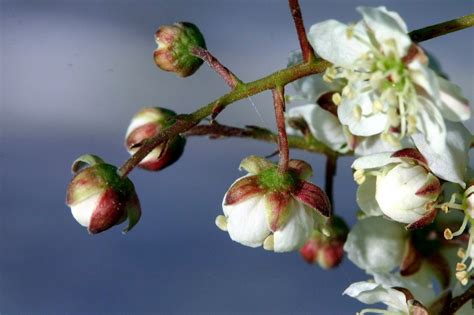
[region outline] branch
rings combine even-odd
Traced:
[[[424,41],[450,33],[474,26],[474,13],[469,15],[468,15],[451,20],[430,26],[410,32],[409,35],[413,41],[418,42]]]
[[[452,299],[442,312],[441,314],[444,315],[448,315],[455,314],[464,304],[473,299],[474,299],[474,285],[471,285],[464,293]]]
[[[337,155],[333,155],[331,156],[327,156],[326,159],[326,163],[325,184],[325,191],[331,203],[334,212],[333,186],[334,184],[334,178],[336,174],[337,164]]]
[[[218,124],[218,122],[210,125],[199,125],[192,128],[183,134],[185,137],[200,136],[208,136],[212,139],[220,139],[234,137],[251,139],[263,141],[271,143],[278,143],[278,136],[270,130],[254,126],[248,126],[245,128],[241,128]],[[337,154],[323,143],[313,138],[306,138],[299,136],[288,136],[288,144],[290,148],[303,150],[314,153],[318,153],[330,156]]]
[[[210,103],[200,108],[191,114],[178,116],[173,124],[169,127],[165,129],[159,134],[143,142],[138,151],[123,164],[118,171],[121,177],[126,177],[132,169],[159,144],[173,137],[190,129],[195,126],[206,117],[212,114],[214,109],[218,107],[224,108],[237,101],[264,91],[273,89],[278,86],[284,86],[300,78],[323,72],[324,70],[332,64],[319,58],[310,62],[295,65],[291,67],[280,70],[261,79],[251,82],[237,85],[235,89]],[[469,27],[474,25],[474,15],[468,16],[431,26],[411,32],[410,36],[418,42],[442,35],[464,28]]]
[[[276,121],[278,132],[279,158],[279,163],[278,167],[281,174],[285,174],[288,170],[289,160],[289,153],[288,140],[286,130],[285,117],[284,115],[285,109],[284,88],[281,85],[272,90]]]
[[[304,25],[301,11],[298,0],[289,0],[289,5],[296,29],[300,45],[302,53],[303,59],[305,62],[309,62],[315,59],[314,51],[307,38],[307,37]]]

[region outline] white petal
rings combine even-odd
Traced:
[[[417,117],[417,129],[424,135],[425,139],[429,144],[432,147],[433,151],[441,154],[446,148],[446,127],[445,122],[440,112],[431,101],[427,98],[422,96],[418,96],[418,101],[419,103]]]
[[[422,134],[416,134],[412,136],[416,146],[418,149],[427,160],[431,171],[437,176],[447,181],[460,184],[462,187],[466,187],[464,181],[469,161],[467,148],[469,147],[472,136],[463,124],[446,121],[447,132],[446,139],[446,149],[440,153],[436,152],[430,145]]]
[[[393,163],[399,162],[401,160],[398,158],[393,158],[390,156],[394,153],[390,152],[380,152],[382,153],[371,154],[373,155],[364,156],[359,158],[354,161],[351,167],[356,170],[362,169],[366,169],[379,168],[388,164]]]
[[[342,102],[338,107],[338,117],[342,124],[347,125],[352,134],[360,136],[369,136],[381,133],[385,128],[387,124],[387,116],[384,112],[372,113],[372,107],[374,95],[367,92],[363,93],[357,92],[354,98],[345,97]],[[362,116],[358,117],[355,113],[358,107],[360,107]]]
[[[440,109],[443,116],[447,119],[453,121],[462,121],[470,119],[471,111],[468,101],[463,95],[460,87],[449,81],[441,77],[437,77],[440,89],[441,103]]]
[[[425,207],[426,202],[432,201],[433,197],[429,198],[417,196],[416,192],[425,185],[428,179],[428,172],[421,166],[417,165],[413,166],[405,163],[400,163],[383,176],[377,176],[376,183],[376,192],[375,197],[380,208],[385,215],[396,221],[409,224],[421,219],[428,211]]]
[[[359,221],[350,232],[343,249],[348,253],[348,258],[360,268],[369,273],[380,272],[389,272],[400,265],[403,258],[406,239],[408,235],[403,225],[380,217],[368,217]]]
[[[377,202],[375,198],[376,188],[376,178],[373,176],[368,176],[364,182],[358,187],[357,194],[357,203],[361,210],[368,216],[378,216],[383,215]]]
[[[89,227],[91,218],[94,212],[100,201],[102,194],[100,193],[91,196],[88,198],[72,206],[71,207],[71,211],[73,216],[78,223],[85,227]]]
[[[333,63],[337,66],[352,68],[354,67],[354,62],[365,54],[368,50],[368,46],[362,43],[356,36],[348,37],[348,26],[335,20],[328,20],[314,25],[312,25],[308,33],[308,38],[316,53],[325,59]],[[360,31],[360,28],[355,27],[353,31],[357,33],[357,37],[367,38],[366,34]]]
[[[409,311],[405,295],[401,292],[397,290],[388,288],[384,288],[382,285],[375,283],[365,281],[361,282],[357,282],[352,284],[345,290],[343,294],[353,297],[366,304],[382,303],[396,310],[401,311],[404,313],[409,314]]]
[[[257,247],[262,245],[264,240],[271,233],[266,219],[263,196],[259,195],[248,199],[242,202],[231,205],[224,206],[224,211],[227,215],[227,229],[232,240],[250,247]]]
[[[291,201],[290,209],[291,213],[288,221],[282,229],[274,232],[274,252],[286,252],[296,250],[303,246],[309,238],[313,230],[314,224],[313,210],[306,207],[300,202],[293,199]]]
[[[399,56],[403,57],[406,53],[411,44],[411,40],[407,34],[408,32],[406,25],[400,16],[395,12],[389,11],[388,12],[384,6],[375,8],[371,7],[358,7],[357,10],[362,14],[364,21],[374,34],[377,41],[382,44],[382,50],[383,48],[383,44],[388,41],[395,40],[397,47],[397,51]]]
[[[360,156],[364,156],[384,152],[394,152],[402,148],[413,147],[411,139],[406,137],[401,140],[401,145],[394,146],[388,142],[381,139],[379,135],[376,135],[360,139],[357,144],[354,151],[356,155]]]
[[[307,122],[313,136],[338,152],[344,153],[349,150],[346,137],[344,133],[343,128],[338,119],[338,118],[329,112],[321,108],[319,105],[310,104],[292,108],[288,112],[288,117],[302,117]]]
[[[424,64],[417,60],[411,62],[408,66],[410,70],[410,76],[413,83],[417,85],[423,89],[430,98],[436,102],[436,105],[438,105],[440,97],[439,92],[439,86],[437,76],[434,71]]]

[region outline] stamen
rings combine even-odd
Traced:
[[[449,228],[446,228],[444,231],[444,238],[448,240],[451,240],[453,238],[453,234]]]
[[[466,270],[467,267],[466,264],[462,263],[457,263],[456,266],[456,271],[462,271]]]
[[[469,275],[467,271],[458,271],[460,272],[456,272],[456,277],[461,284],[465,286],[466,285],[467,285],[469,279]]]
[[[360,121],[362,117],[362,110],[361,106],[357,105],[356,105],[353,111],[353,114],[357,121]]]
[[[366,178],[365,173],[364,175],[364,170],[360,169],[361,170],[356,170],[353,175],[354,176],[354,180],[360,185],[365,182]]]
[[[461,235],[464,231],[467,225],[468,221],[468,217],[467,214],[464,218],[461,226],[458,230],[458,231],[455,232],[451,235],[455,237]]]
[[[223,231],[227,231],[227,219],[224,215],[220,215],[216,217],[215,222],[216,226],[221,230]]]
[[[263,246],[264,249],[269,251],[273,251],[274,249],[274,237],[273,235],[269,235],[264,241]]]
[[[342,100],[341,97],[342,96],[338,93],[334,93],[332,96],[332,100],[333,102],[336,106],[340,104]]]
[[[465,250],[463,248],[459,248],[457,252],[457,256],[462,259],[465,258],[466,254],[465,255]]]

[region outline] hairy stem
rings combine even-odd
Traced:
[[[190,114],[179,116],[173,124],[154,137],[148,139],[142,143],[139,150],[124,163],[120,168],[118,172],[122,177],[126,177],[142,159],[148,155],[157,145],[173,137],[190,129],[195,126],[206,117],[212,114],[216,107],[224,108],[230,104],[242,99],[256,94],[266,90],[270,90],[280,86],[284,86],[289,83],[306,76],[323,72],[323,71],[332,64],[319,58],[312,61],[296,65],[275,72],[261,79],[252,82],[239,84],[233,90]],[[415,41],[419,42],[439,36],[474,25],[474,18],[472,14],[464,17],[424,28],[411,32],[410,35]]]
[[[467,28],[474,26],[474,13],[468,15],[451,20],[430,26],[410,32],[409,34],[412,40],[416,42],[424,41],[440,36]]]
[[[200,47],[196,46],[191,51],[194,55],[200,58],[206,62],[217,74],[219,74],[230,88],[233,89],[239,84],[242,84],[242,81],[234,74],[230,70],[220,63],[218,59],[213,56],[209,51]]]
[[[279,171],[282,175],[288,171],[289,157],[289,151],[284,112],[285,111],[284,89],[281,85],[272,90],[273,99],[274,103],[275,115],[278,132],[279,158],[279,166],[278,164]]]
[[[304,25],[301,11],[298,0],[289,0],[289,4],[291,12],[294,22],[296,28],[297,34],[301,49],[304,62],[308,62],[315,59],[315,55],[313,49],[308,40],[307,37]]]

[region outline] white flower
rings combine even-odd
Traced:
[[[353,164],[355,180],[360,184],[357,194],[357,201],[362,211],[369,215],[378,215],[383,214],[396,221],[409,224],[410,228],[416,228],[432,222],[436,214],[435,202],[441,191],[441,185],[439,180],[430,170],[425,158],[415,149],[404,149],[393,153],[382,153],[359,158]]]
[[[268,160],[256,156],[252,156],[243,160],[240,166],[250,174],[240,178],[232,184],[223,199],[223,211],[225,216],[217,216],[216,225],[223,230],[228,231],[232,240],[250,247],[257,247],[263,245],[265,249],[277,252],[285,252],[298,249],[303,246],[311,235],[315,226],[321,218],[319,214],[330,216],[330,205],[326,194],[318,187],[305,180],[313,174],[310,165],[300,160],[291,160],[289,164],[290,168],[288,174],[280,174],[276,166]]]
[[[446,130],[445,119],[454,121],[467,120],[470,115],[469,107],[459,88],[443,78],[438,76],[427,66],[427,58],[421,48],[412,42],[407,33],[406,25],[397,13],[388,11],[383,7],[373,8],[359,7],[358,11],[362,14],[363,20],[354,25],[348,26],[337,21],[331,20],[316,24],[311,27],[308,37],[317,54],[334,64],[334,68],[328,69],[326,76],[338,80],[345,79],[347,83],[342,92],[342,101],[338,108],[339,119],[355,135],[368,136],[381,134],[383,139],[396,145],[407,135],[419,132],[423,134],[424,138],[434,151],[440,153],[444,150],[446,143]]]

